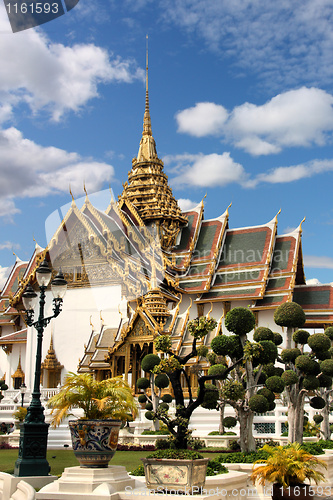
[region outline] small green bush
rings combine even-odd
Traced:
[[[333,327],[329,327],[325,329],[324,334],[326,335],[331,339],[329,340],[333,340]]]
[[[310,358],[307,354],[303,354],[303,355],[297,357],[295,361],[295,366],[301,371],[307,375],[315,375],[320,373],[320,367],[318,363],[314,360]]]
[[[298,344],[302,344],[302,345],[306,344],[310,335],[310,333],[305,330],[296,330],[298,331],[294,332],[292,337],[294,341]]]
[[[313,419],[316,424],[320,424],[323,420],[323,416],[319,414],[315,414],[313,417]]]
[[[296,373],[292,370],[286,370],[282,375],[281,377],[286,387],[294,384],[298,382],[298,377]]]
[[[223,419],[223,423],[224,427],[229,428],[235,427],[237,424],[237,419],[235,417],[231,416],[228,416]]]
[[[169,459],[184,459],[195,460],[204,458],[203,455],[197,452],[192,450],[176,449],[167,449],[165,450],[159,450],[147,456],[146,458],[155,458],[160,459],[164,458]]]
[[[225,320],[225,326],[227,330],[237,335],[245,335],[255,328],[255,317],[249,309],[241,307],[236,307],[227,313]]]
[[[151,411],[146,411],[145,414],[145,418],[148,420],[154,420],[154,413]]]
[[[136,469],[132,470],[129,474],[133,476],[145,476],[144,467],[143,463],[142,465],[141,463]]]
[[[163,374],[158,374],[155,378],[154,382],[156,387],[161,389],[166,388],[169,386],[169,379],[167,375],[162,373]]]
[[[286,302],[277,308],[274,313],[274,320],[277,325],[285,327],[300,328],[304,325],[306,319],[305,314],[301,306],[294,302]]]
[[[310,335],[307,342],[311,349],[315,352],[320,352],[327,351],[331,346],[331,342],[327,335],[323,333],[315,333],[311,335]]]
[[[227,380],[224,385],[221,392],[224,398],[229,399],[236,401],[240,399],[244,399],[245,394],[245,390],[243,386],[240,382],[229,380]]]
[[[170,394],[167,394],[163,395],[161,399],[162,399],[162,402],[169,403],[171,403],[173,399],[171,395]]]
[[[320,368],[324,375],[333,376],[333,359],[329,359],[322,361],[320,364]]]
[[[230,346],[229,336],[225,335],[218,335],[212,339],[211,344],[211,348],[215,354],[222,356],[228,355],[229,354]]]
[[[256,394],[249,399],[249,406],[252,411],[258,413],[265,413],[268,411],[268,407],[269,407],[268,401],[264,396]]]
[[[332,377],[329,376],[324,374],[320,374],[318,378],[320,386],[320,387],[329,388],[332,386],[332,381],[333,381]]]
[[[319,380],[313,375],[307,375],[303,380],[303,385],[304,389],[309,390],[314,390],[318,388],[320,384]]]
[[[321,397],[317,396],[310,398],[310,406],[315,409],[321,409],[325,407],[325,400]]]
[[[267,377],[265,384],[267,388],[268,389],[274,393],[280,393],[284,391],[285,386],[282,378],[277,376],[273,376],[268,378]]]
[[[266,364],[273,363],[276,359],[278,355],[277,346],[272,341],[268,340],[263,340],[258,343],[262,346],[263,350],[260,355],[259,362],[260,360],[260,364]]]
[[[153,410],[153,404],[151,402],[147,402],[145,406],[145,409],[149,411]]]
[[[269,328],[263,327],[258,327],[255,331],[253,335],[253,340],[257,342],[265,340],[268,340],[273,341],[274,339],[274,333]]]
[[[302,354],[299,348],[294,348],[292,349],[283,349],[281,353],[281,358],[284,363],[288,363],[290,362],[294,363],[297,357],[298,357]]]
[[[224,372],[225,372],[227,367],[225,365],[221,364],[216,364],[208,368],[208,375],[210,376],[214,376],[218,375],[219,376],[223,376]]]
[[[266,387],[262,388],[257,391],[257,394],[264,396],[269,402],[274,402],[275,398],[275,396],[273,392]]]
[[[155,366],[159,364],[161,360],[160,359],[158,355],[154,354],[148,354],[142,359],[141,363],[141,367],[143,371],[147,372],[151,372]]]
[[[143,377],[138,379],[136,384],[138,389],[142,389],[143,390],[148,388],[150,384],[148,379]]]
[[[282,344],[283,342],[283,337],[280,333],[274,332],[272,333],[274,333],[274,337],[273,342],[278,346]]]
[[[138,402],[141,404],[145,403],[147,400],[147,396],[144,394],[142,394],[138,396]]]

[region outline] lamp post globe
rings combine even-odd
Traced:
[[[42,343],[44,330],[51,320],[60,314],[64,295],[66,294],[67,283],[60,269],[51,284],[51,288],[53,295],[53,315],[45,317],[44,312],[46,297],[46,289],[51,280],[52,272],[45,258],[36,271],[36,278],[39,290],[39,310],[38,319],[34,322],[34,310],[38,296],[30,282],[26,287],[22,297],[23,305],[26,312],[26,321],[27,325],[36,329],[37,334],[36,358],[32,398],[24,421],[20,426],[20,436],[19,455],[15,465],[14,476],[43,476],[49,474],[50,467],[46,459],[48,430],[49,424],[45,423],[44,409],[40,400],[40,386],[42,354]],[[22,399],[22,407],[25,389],[23,393],[21,389]]]

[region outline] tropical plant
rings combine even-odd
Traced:
[[[299,443],[293,443],[286,447],[279,446],[273,447],[265,444],[262,449],[269,454],[268,458],[263,460],[258,460],[254,463],[254,467],[251,476],[253,483],[259,480],[259,484],[265,485],[266,481],[285,487],[302,484],[307,480],[312,480],[317,484],[321,481],[325,480],[324,474],[316,469],[320,467],[327,468],[326,463],[310,453],[304,450]],[[258,462],[266,464],[255,467]]]
[[[90,373],[76,374],[70,371],[66,377],[65,382],[60,391],[56,394],[48,401],[47,405],[52,409],[51,413],[53,417],[51,422],[53,426],[58,426],[66,416],[70,415],[73,408],[79,408],[83,410],[85,419],[99,419],[97,420],[112,418],[112,419],[127,420],[137,415],[137,406],[135,400],[132,395],[129,385],[121,377],[116,377],[100,381],[96,381]]]
[[[18,407],[16,411],[12,414],[15,420],[20,421],[18,422],[23,422],[26,416],[27,412],[27,408],[23,407]]]

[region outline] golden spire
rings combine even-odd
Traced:
[[[138,162],[148,160],[157,159],[156,145],[152,135],[151,120],[149,106],[148,78],[148,35],[146,35],[146,87],[145,108],[143,124],[143,128],[142,137],[139,148],[137,159]]]

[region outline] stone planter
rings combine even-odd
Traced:
[[[119,431],[121,424],[121,420],[94,420],[81,419],[74,421],[69,421],[73,450],[76,457],[79,462],[81,467],[96,468],[103,468],[107,467],[117,448]]]
[[[209,459],[207,458],[195,460],[177,459],[169,459],[141,458],[144,465],[146,484],[148,489],[152,490],[191,494],[199,492],[200,488],[204,487],[205,483],[207,466]]]

